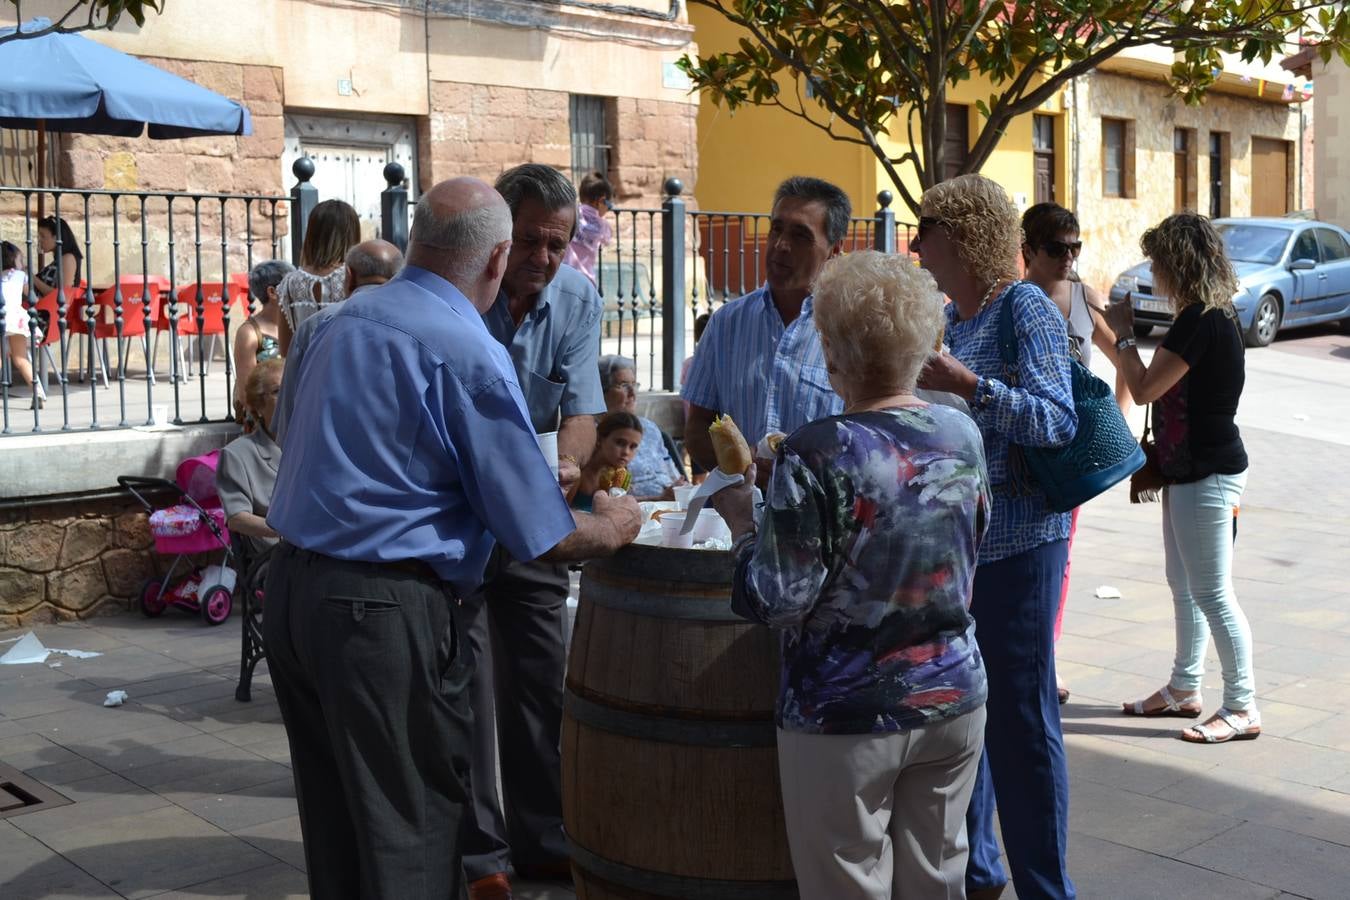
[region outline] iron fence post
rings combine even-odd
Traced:
[[[388,186],[381,194],[381,232],[383,239],[397,246],[401,252],[406,252],[408,240],[408,191],[404,185],[405,169],[396,162],[390,162],[384,167],[383,176]]]
[[[874,249],[886,253],[896,253],[896,222],[895,213],[889,208],[894,198],[892,193],[888,190],[881,190],[876,197],[879,207],[875,214],[876,224],[874,236]]]
[[[291,202],[291,235],[292,263],[298,266],[302,260],[302,250],[307,222],[310,214],[318,202],[318,190],[309,182],[315,172],[315,165],[309,157],[301,157],[292,165],[292,171],[298,181],[290,190]]]
[[[664,186],[666,196],[662,205],[662,292],[663,348],[662,377],[664,390],[677,390],[679,374],[685,354],[685,302],[686,298],[685,239],[686,204],[682,197],[683,183],[677,178],[666,179]]]

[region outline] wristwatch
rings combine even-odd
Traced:
[[[1122,351],[1127,348],[1137,346],[1137,342],[1135,336],[1128,335],[1117,340],[1115,344],[1116,351]]]

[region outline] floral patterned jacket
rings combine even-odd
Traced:
[[[782,629],[782,666],[777,722],[784,730],[818,733],[865,733],[902,731],[962,715],[985,703],[987,682],[968,610],[978,550],[988,522],[991,499],[981,434],[972,420],[954,409],[938,406],[915,406],[819,419],[798,430],[783,443],[775,463],[758,536],[740,547],[732,606],[743,616]]]

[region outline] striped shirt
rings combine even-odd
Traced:
[[[765,434],[777,431],[790,433],[810,421],[842,413],[843,403],[830,387],[822,346],[814,324],[812,301],[808,296],[797,319],[785,326],[767,285],[724,305],[712,315],[699,342],[681,395],[686,402],[733,417],[752,449]]]
[[[1017,282],[971,319],[959,320],[955,303],[947,304],[945,340],[951,353],[981,379],[977,396],[988,396],[986,403],[972,405],[972,414],[984,438],[986,460],[994,497],[990,529],[979,551],[980,564],[997,561],[1069,536],[1070,513],[1056,513],[1047,508],[1044,494],[1032,485],[1029,492],[1020,492],[1009,480],[1009,443],[1033,446],[1060,446],[1072,440],[1078,426],[1070,379],[1069,346],[1065,320],[1053,303],[1040,288],[1028,282]],[[1013,323],[1019,351],[1014,380],[1010,379],[999,349],[999,325],[1002,303],[1014,303]]]

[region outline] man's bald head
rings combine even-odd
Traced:
[[[506,203],[492,187],[477,178],[460,177],[438,183],[422,195],[415,208],[408,254],[408,263],[442,276],[456,286],[483,313],[495,300],[511,239],[512,219]]]
[[[403,263],[403,256],[400,250],[392,243],[379,239],[373,239],[356,245],[349,250],[345,258],[347,274],[347,294],[351,294],[358,287],[384,284],[397,274]]]

